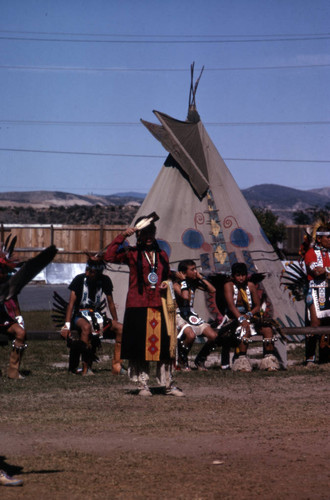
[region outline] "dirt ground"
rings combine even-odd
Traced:
[[[67,352],[61,341],[34,342],[29,347],[24,364],[27,376],[23,381],[12,381],[3,376],[0,380],[1,402],[1,433],[0,466],[16,477],[25,480],[22,488],[0,488],[0,499],[112,499],[116,500],[169,499],[210,500],[223,499],[329,499],[329,366],[318,366],[310,371],[297,360],[288,370],[275,373],[262,373],[257,370],[247,374],[224,372],[214,362],[208,372],[175,373],[176,383],[186,394],[185,398],[165,397],[153,384],[153,398],[142,398],[136,395],[126,376],[112,376],[110,370],[111,346],[105,346],[93,377],[81,377],[68,374],[65,368]],[[0,366],[3,372],[9,353],[9,348],[0,349]]]

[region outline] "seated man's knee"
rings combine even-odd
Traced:
[[[77,321],[77,326],[79,326],[80,330],[80,337],[82,341],[86,344],[89,342],[89,337],[91,333],[91,327],[89,323],[87,321],[83,320],[80,322],[79,320],[79,324]]]
[[[217,333],[209,326],[210,327],[205,328],[203,332],[203,334],[207,339],[211,341],[215,341],[217,337]]]
[[[192,328],[189,327],[185,329],[184,332],[186,340],[187,343],[191,343],[195,341],[196,336]]]
[[[111,329],[115,334],[117,339],[117,336],[121,336],[122,334],[123,329],[123,325],[117,321],[112,320],[112,325]]]
[[[268,338],[269,339],[273,337],[273,332],[271,328],[267,327],[266,327],[261,330],[261,334],[262,334],[264,338]]]

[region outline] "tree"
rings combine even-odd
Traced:
[[[323,208],[319,207],[312,207],[308,208],[304,211],[300,210],[293,212],[293,220],[295,224],[304,225],[310,225],[319,219],[327,220],[329,218],[330,204],[326,204]]]
[[[271,210],[257,207],[252,207],[252,210],[268,239],[280,257],[282,257],[282,253],[279,247],[283,242],[286,238],[286,226],[282,223],[278,221],[278,217]]]
[[[307,212],[300,210],[293,212],[293,217],[292,215],[293,221],[294,223],[298,225],[307,225],[311,224],[311,217]]]

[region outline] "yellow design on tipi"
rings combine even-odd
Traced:
[[[227,256],[227,252],[222,248],[219,246],[218,246],[215,253],[214,252],[214,257],[219,263],[223,264],[225,261]]]

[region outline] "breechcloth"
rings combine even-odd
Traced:
[[[121,358],[130,360],[132,359],[148,361],[153,361],[168,360],[170,357],[169,351],[170,345],[170,339],[167,333],[166,323],[162,308],[139,308],[126,308],[123,326],[123,332],[121,354]]]

